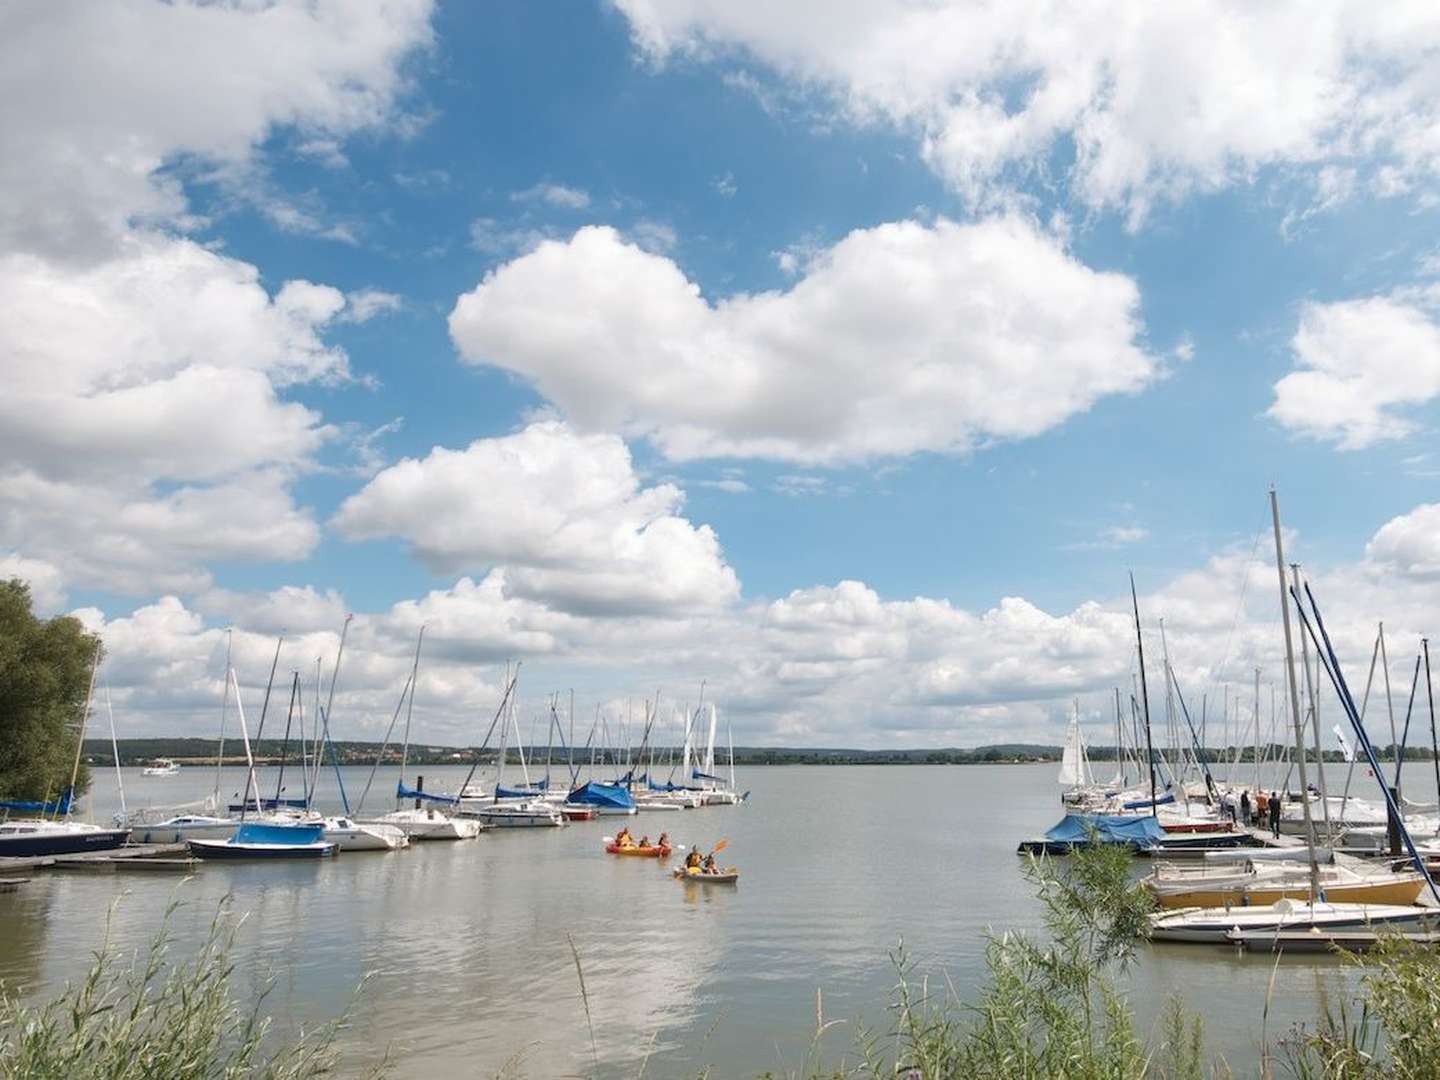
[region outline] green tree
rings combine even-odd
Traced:
[[[18,579],[0,582],[0,797],[23,799],[53,798],[60,795],[68,784],[76,750],[75,737],[85,706],[90,677],[101,641],[72,616],[38,619],[32,612],[29,586]],[[88,773],[82,768],[77,794],[88,786]]]

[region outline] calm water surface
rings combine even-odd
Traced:
[[[345,1043],[348,1064],[358,1069],[389,1051],[398,1075],[486,1074],[636,1076],[671,1077],[710,1067],[712,1076],[728,1077],[801,1066],[814,1028],[818,988],[826,1017],[846,1020],[825,1035],[825,1052],[835,1060],[851,1049],[858,1021],[883,1031],[894,974],[888,955],[901,939],[922,972],[947,975],[963,995],[982,985],[987,932],[1037,927],[1039,914],[1014,853],[1018,839],[1042,831],[1061,816],[1053,764],[1040,766],[783,767],[742,769],[739,787],[754,789],[749,804],[631,818],[636,830],[708,846],[725,837],[743,878],[736,888],[681,886],[651,861],[604,856],[600,839],[617,828],[614,817],[554,830],[495,830],[472,842],[420,844],[396,853],[350,853],[316,863],[211,865],[183,884],[171,874],[42,872],[17,893],[0,895],[0,980],[29,992],[52,990],[84,969],[110,921],[111,941],[128,950],[149,943],[172,896],[185,902],[171,923],[181,952],[203,937],[216,906],[227,894],[247,917],[238,935],[238,991],[255,992],[272,979],[271,1011],[286,1022],[322,1020],[342,1011],[365,978]],[[1266,986],[1276,970],[1271,1038],[1349,979],[1328,957],[1274,961],[1209,947],[1152,946],[1123,980],[1146,1026],[1167,994],[1177,992],[1205,1016],[1209,1044],[1242,1076],[1256,1071]],[[130,807],[200,798],[214,785],[214,771],[188,767],[176,778],[147,778],[127,769],[123,780]],[[119,807],[114,771],[97,770],[93,801],[99,821]],[[464,769],[428,768],[425,786],[443,790],[458,784]],[[592,1048],[570,943],[582,963],[595,1033]],[[353,799],[369,770],[349,769],[345,783]],[[394,773],[382,771],[374,791],[393,791]],[[240,789],[239,770],[225,774],[224,794]]]

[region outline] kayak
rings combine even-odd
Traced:
[[[663,846],[651,845],[642,847],[638,845],[621,846],[611,843],[604,846],[607,853],[625,856],[632,856],[656,858],[662,859],[668,857],[673,849],[668,845]]]
[[[682,881],[709,884],[732,884],[738,881],[738,869],[731,867],[720,873],[705,873],[697,869],[677,868],[672,872],[675,878]]]

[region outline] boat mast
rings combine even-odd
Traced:
[[[1392,737],[1392,753],[1398,758],[1400,751],[1396,731],[1395,718],[1389,673],[1388,655],[1386,647],[1382,620],[1378,627],[1379,646],[1385,686],[1387,709]],[[1397,774],[1396,788],[1397,798],[1400,794]]]
[[[282,745],[276,783],[275,806],[279,808],[283,787],[283,778],[289,742],[297,699],[300,694],[300,687],[298,670],[293,670],[292,675],[292,691],[287,711],[287,719],[285,733]],[[304,742],[303,732],[300,741],[303,749]],[[303,781],[303,765],[302,767],[302,783]]]
[[[1260,748],[1261,744],[1261,732],[1259,714],[1261,669],[1256,666],[1254,676],[1254,747],[1255,791],[1257,795],[1261,789],[1261,780],[1260,776],[1261,764]]]
[[[1143,707],[1150,786],[1152,816],[1158,817],[1158,811],[1155,804],[1156,792],[1155,766],[1148,698],[1148,689],[1144,670],[1143,639],[1138,608],[1138,600],[1132,571],[1130,578],[1134,616],[1137,640],[1137,651],[1139,667],[1139,678]]]
[[[403,737],[399,779],[397,783],[397,792],[403,784],[408,761],[408,754],[411,736],[414,698],[418,679],[418,667],[426,626],[422,623],[417,638],[417,643],[413,661],[410,682],[410,696],[407,704],[405,725]],[[402,804],[397,795],[397,808]]]
[[[237,705],[237,712],[247,764],[247,775],[245,793],[241,803],[241,820],[243,823],[249,802],[249,794],[253,786],[258,795],[258,784],[256,779],[254,761],[245,718],[237,679],[234,669],[230,668],[229,677],[234,686]]]
[[[1294,667],[1294,654],[1290,615],[1290,599],[1287,593],[1283,547],[1276,489],[1272,487],[1269,493],[1271,507],[1278,582],[1282,604],[1282,617],[1286,657],[1286,674],[1301,787],[1304,794],[1302,801],[1310,880],[1310,902],[1312,907],[1321,896],[1312,816],[1308,796],[1303,728],[1299,699],[1299,692]]]
[[[92,657],[92,665],[85,702],[76,738],[76,748],[68,792],[68,796],[62,795],[61,801],[65,806],[65,818],[70,817],[75,801],[75,786],[78,780],[78,770],[83,748],[83,743],[88,722],[101,652],[101,643],[97,640]]]
[[[123,818],[128,818],[123,785],[123,778],[121,770],[110,689],[107,676],[105,687],[106,704],[112,747],[112,753],[116,774],[118,791],[121,804],[121,814]]]
[[[1327,842],[1333,845],[1334,837],[1328,806],[1328,795],[1323,764],[1323,755],[1319,723],[1319,669],[1320,657],[1317,649],[1315,676],[1312,682],[1308,660],[1308,643],[1302,634],[1302,661],[1306,674],[1306,681],[1309,699],[1315,750],[1317,757],[1317,773],[1322,814]],[[1290,567],[1296,596],[1300,593],[1299,563],[1291,563]],[[1296,751],[1302,758],[1305,752],[1302,746]],[[1307,787],[1302,796],[1308,801],[1309,793]],[[1305,788],[1304,778],[1302,770],[1302,788]]]
[[[1118,787],[1123,789],[1125,781],[1123,746],[1123,732],[1120,693],[1118,686],[1114,688],[1116,733],[1116,782]]]
[[[218,805],[223,763],[225,726],[227,716],[229,691],[230,687],[229,674],[232,664],[233,628],[227,628],[226,633],[227,643],[224,682],[216,764],[216,772],[214,788],[214,798]]]
[[[1422,638],[1422,648],[1424,657],[1430,725],[1432,737],[1432,759],[1437,779],[1437,791],[1440,791],[1440,742],[1437,742],[1435,712],[1428,647],[1428,638]],[[1437,827],[1437,833],[1440,833],[1440,827]]]

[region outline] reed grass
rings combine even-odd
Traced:
[[[114,906],[107,915],[105,936],[85,976],[43,1003],[32,1005],[0,986],[0,1077],[33,1080],[113,1080],[144,1077],[198,1080],[260,1076],[269,1080],[296,1080],[333,1073],[339,1059],[337,1043],[345,1015],[284,1041],[271,1037],[271,1022],[265,1010],[271,986],[264,987],[247,1006],[242,1006],[229,988],[235,965],[230,958],[236,932],[241,923],[222,903],[211,921],[206,940],[188,960],[172,964],[170,922],[179,904],[173,901],[166,909],[161,929],[144,952],[125,962],[110,942]]]

